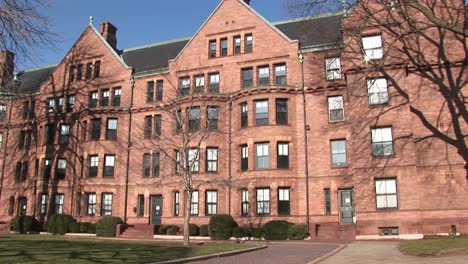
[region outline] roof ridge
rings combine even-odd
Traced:
[[[51,64],[43,66],[42,66],[35,68],[24,70],[18,71],[14,73],[16,74],[20,73],[36,71],[45,69],[55,67],[59,65],[59,63],[54,63],[56,64]]]
[[[131,48],[123,49],[122,52],[123,53],[130,51],[134,51],[136,50],[148,48],[162,45],[174,43],[183,41],[188,40],[189,40],[193,37],[181,37],[183,38],[171,39],[173,40],[162,41],[154,43],[144,45],[140,46],[133,47]]]
[[[289,23],[297,22],[307,20],[317,19],[327,17],[337,16],[341,16],[342,15],[342,11],[338,11],[340,12],[332,12],[319,14],[317,15],[309,16],[294,18],[290,19],[271,22],[272,25],[279,25]]]

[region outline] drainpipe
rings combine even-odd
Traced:
[[[228,147],[228,153],[229,151],[228,158],[228,172],[229,176],[228,189],[228,214],[231,215],[231,192],[232,186],[231,182],[232,178],[232,96],[229,96],[228,106],[229,114],[229,126]]]
[[[132,142],[131,144],[131,139],[132,117],[132,111],[134,96],[134,86],[135,82],[133,72],[130,78],[131,90],[131,95],[129,108],[128,110],[129,114],[128,131],[127,152],[126,173],[125,186],[124,217],[124,223],[127,223],[128,203],[128,191],[130,160],[130,153]]]
[[[72,216],[76,215],[75,214],[74,207],[74,198],[76,181],[77,163],[78,148],[79,132],[79,122],[78,118],[75,120],[74,120],[76,127],[75,137],[74,152],[74,165],[73,169],[74,171],[72,181],[71,200],[71,207],[70,211]],[[68,105],[68,100],[67,103]],[[82,201],[77,201],[80,202]]]
[[[303,51],[299,51],[298,56],[299,61],[301,65],[301,86],[303,102],[303,109],[304,131],[304,141],[305,163],[305,170],[306,192],[306,222],[309,235],[310,233],[310,221],[309,198],[309,177],[308,154],[308,138],[307,131],[311,128],[307,124],[306,98],[305,92],[304,69],[304,56],[302,52]]]
[[[2,154],[2,169],[0,177],[0,201],[1,203],[1,198],[3,187],[3,182],[6,164],[7,150],[9,139],[9,134],[11,122],[12,109],[13,103],[13,96],[9,94],[10,98],[9,97],[10,104],[8,116],[8,121],[6,125],[6,134],[4,140],[3,139],[4,144]]]

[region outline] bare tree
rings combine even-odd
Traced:
[[[468,26],[466,1],[456,0],[404,0],[370,1],[355,1],[350,13],[343,13],[343,37],[345,46],[342,52],[344,71],[347,77],[361,76],[362,84],[377,76],[383,77],[388,81],[389,97],[395,98],[394,103],[383,107],[378,113],[374,110],[373,121],[375,122],[385,114],[396,109],[407,108],[426,131],[407,135],[417,142],[436,140],[454,148],[459,156],[465,163],[464,167],[468,177],[468,130],[467,93],[468,75],[466,67],[468,66]],[[340,9],[340,0],[289,0],[289,7],[304,14],[317,13],[331,6],[335,11]],[[348,83],[350,96],[367,96],[353,79],[353,83]],[[370,36],[379,31],[382,37],[369,46],[363,43],[363,37]],[[412,80],[410,84],[406,80]]]

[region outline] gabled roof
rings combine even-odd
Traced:
[[[301,48],[306,48],[342,44],[342,39],[341,28],[342,14],[326,14],[321,15],[271,23],[274,27],[291,40],[299,40]],[[144,46],[126,49],[120,52],[120,55],[114,54],[118,56],[123,65],[134,68],[135,73],[142,73],[161,70],[168,68],[168,61],[177,57],[191,39],[192,38],[184,38],[170,41],[157,43]],[[46,80],[50,76],[57,65],[27,71],[18,76],[21,83],[19,91],[22,93],[35,93],[39,91],[40,84]]]

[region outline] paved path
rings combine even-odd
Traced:
[[[377,264],[375,263],[382,264],[468,264],[468,255],[464,255],[445,257],[418,257],[403,255],[398,249],[398,242],[354,242],[336,254],[324,260],[319,262],[319,264]]]
[[[307,242],[288,242],[284,243],[278,242],[267,243],[268,248],[229,257],[216,258],[197,262],[191,262],[189,263],[204,264],[306,264],[316,259],[321,256],[326,254],[339,247],[338,245],[330,244],[319,244]]]

